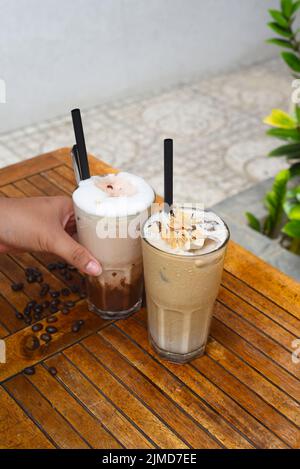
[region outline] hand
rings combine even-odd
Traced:
[[[4,198],[0,198],[0,253],[10,252],[14,250],[31,251],[45,251],[53,253],[63,258],[69,263],[75,266],[81,271],[90,275],[99,275],[101,272],[101,267],[98,261],[90,254],[88,250],[75,241],[72,236],[76,231],[76,225],[72,201],[69,197],[60,197]]]

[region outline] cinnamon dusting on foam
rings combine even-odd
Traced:
[[[136,194],[137,190],[130,181],[125,178],[119,178],[114,175],[109,175],[104,177],[95,179],[94,182],[95,186],[102,190],[104,192],[110,197],[130,197]]]
[[[124,217],[137,214],[151,206],[155,196],[153,190],[145,180],[130,173],[122,172],[115,174],[110,174],[103,176],[93,176],[86,180],[80,181],[78,188],[73,192],[73,201],[79,208],[89,214],[104,217]]]

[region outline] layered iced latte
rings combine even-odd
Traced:
[[[224,257],[229,234],[227,226],[215,213],[190,207],[181,207],[168,212],[160,212],[151,216],[143,226],[143,254],[148,316],[148,328],[150,341],[157,352],[163,357],[176,362],[184,363],[199,355],[203,354],[208,336],[214,303],[218,292],[222,274]]]
[[[78,187],[73,194],[73,198],[79,242],[90,250],[93,255],[100,261],[103,270],[100,276],[87,278],[88,301],[89,309],[96,312],[104,318],[113,319],[125,317],[139,309],[142,300],[143,280],[143,274],[140,232],[140,225],[149,215],[149,210],[154,198],[154,193],[151,187],[141,178],[125,172],[103,176],[95,176],[80,182]]]

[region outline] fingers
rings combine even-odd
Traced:
[[[56,254],[62,257],[69,263],[73,265],[81,271],[89,275],[95,276],[100,275],[102,271],[101,266],[97,260],[89,253],[89,251],[78,243],[62,229],[59,234],[55,236],[55,245],[52,251]]]

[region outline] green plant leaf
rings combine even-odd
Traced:
[[[291,49],[293,50],[294,48],[292,44],[287,40],[276,38],[273,38],[266,40],[267,43],[277,45],[277,46],[286,48]]]
[[[293,4],[292,9],[291,15],[292,15],[299,9],[300,5],[300,1],[297,1]]]
[[[288,190],[286,194],[286,200],[287,204],[288,202],[292,204],[298,204],[299,201],[300,203],[300,186],[298,186]]]
[[[266,134],[283,140],[289,140],[300,141],[300,131],[297,129],[287,129],[277,128],[274,128],[267,130]]]
[[[292,220],[294,221],[290,221],[282,228],[282,232],[286,234],[292,238],[300,238],[300,221],[296,220]]]
[[[248,225],[253,229],[256,231],[260,232],[261,230],[261,226],[260,222],[252,213],[248,212],[246,212],[245,215],[248,221]]]
[[[291,165],[289,169],[290,171],[291,178],[296,177],[294,176],[299,176],[300,174],[300,161],[299,163],[295,163]]]
[[[297,206],[297,200],[296,202],[294,198],[290,200],[286,200],[283,204],[283,208],[285,213],[286,213],[287,217],[289,217],[289,214],[294,207]]]
[[[281,156],[296,157],[298,157],[293,155],[299,155],[299,159],[300,157],[300,143],[292,143],[294,144],[289,144],[281,146],[271,151],[268,156]]]
[[[282,170],[275,176],[273,184],[271,191],[267,192],[265,199],[265,204],[268,210],[268,215],[265,220],[263,230],[266,235],[271,236],[276,228],[279,224],[281,220],[283,211],[283,204],[285,200],[287,188],[287,184],[290,178],[290,170]]]
[[[297,103],[296,105],[295,103],[294,108],[294,110],[295,116],[299,125],[300,122],[300,108]]]
[[[297,127],[297,123],[295,119],[291,116],[285,112],[279,109],[273,109],[270,115],[266,116],[264,120],[263,121],[264,123],[274,127],[282,128],[287,129],[294,129]]]
[[[293,34],[290,29],[287,29],[283,28],[276,23],[274,22],[270,22],[269,24],[268,22],[268,26],[279,35],[285,37],[290,38],[294,35]]]
[[[289,23],[288,21],[279,10],[269,9],[269,12],[270,14],[277,24],[284,28],[289,28]]]
[[[295,54],[288,52],[282,52],[281,55],[283,59],[286,63],[292,70],[296,72],[300,72],[300,60]]]
[[[281,9],[283,13],[286,18],[290,18],[293,12],[293,1],[291,0],[281,0]]]
[[[288,216],[290,220],[296,220],[300,221],[300,203],[296,204],[292,207],[291,207],[289,211]]]

